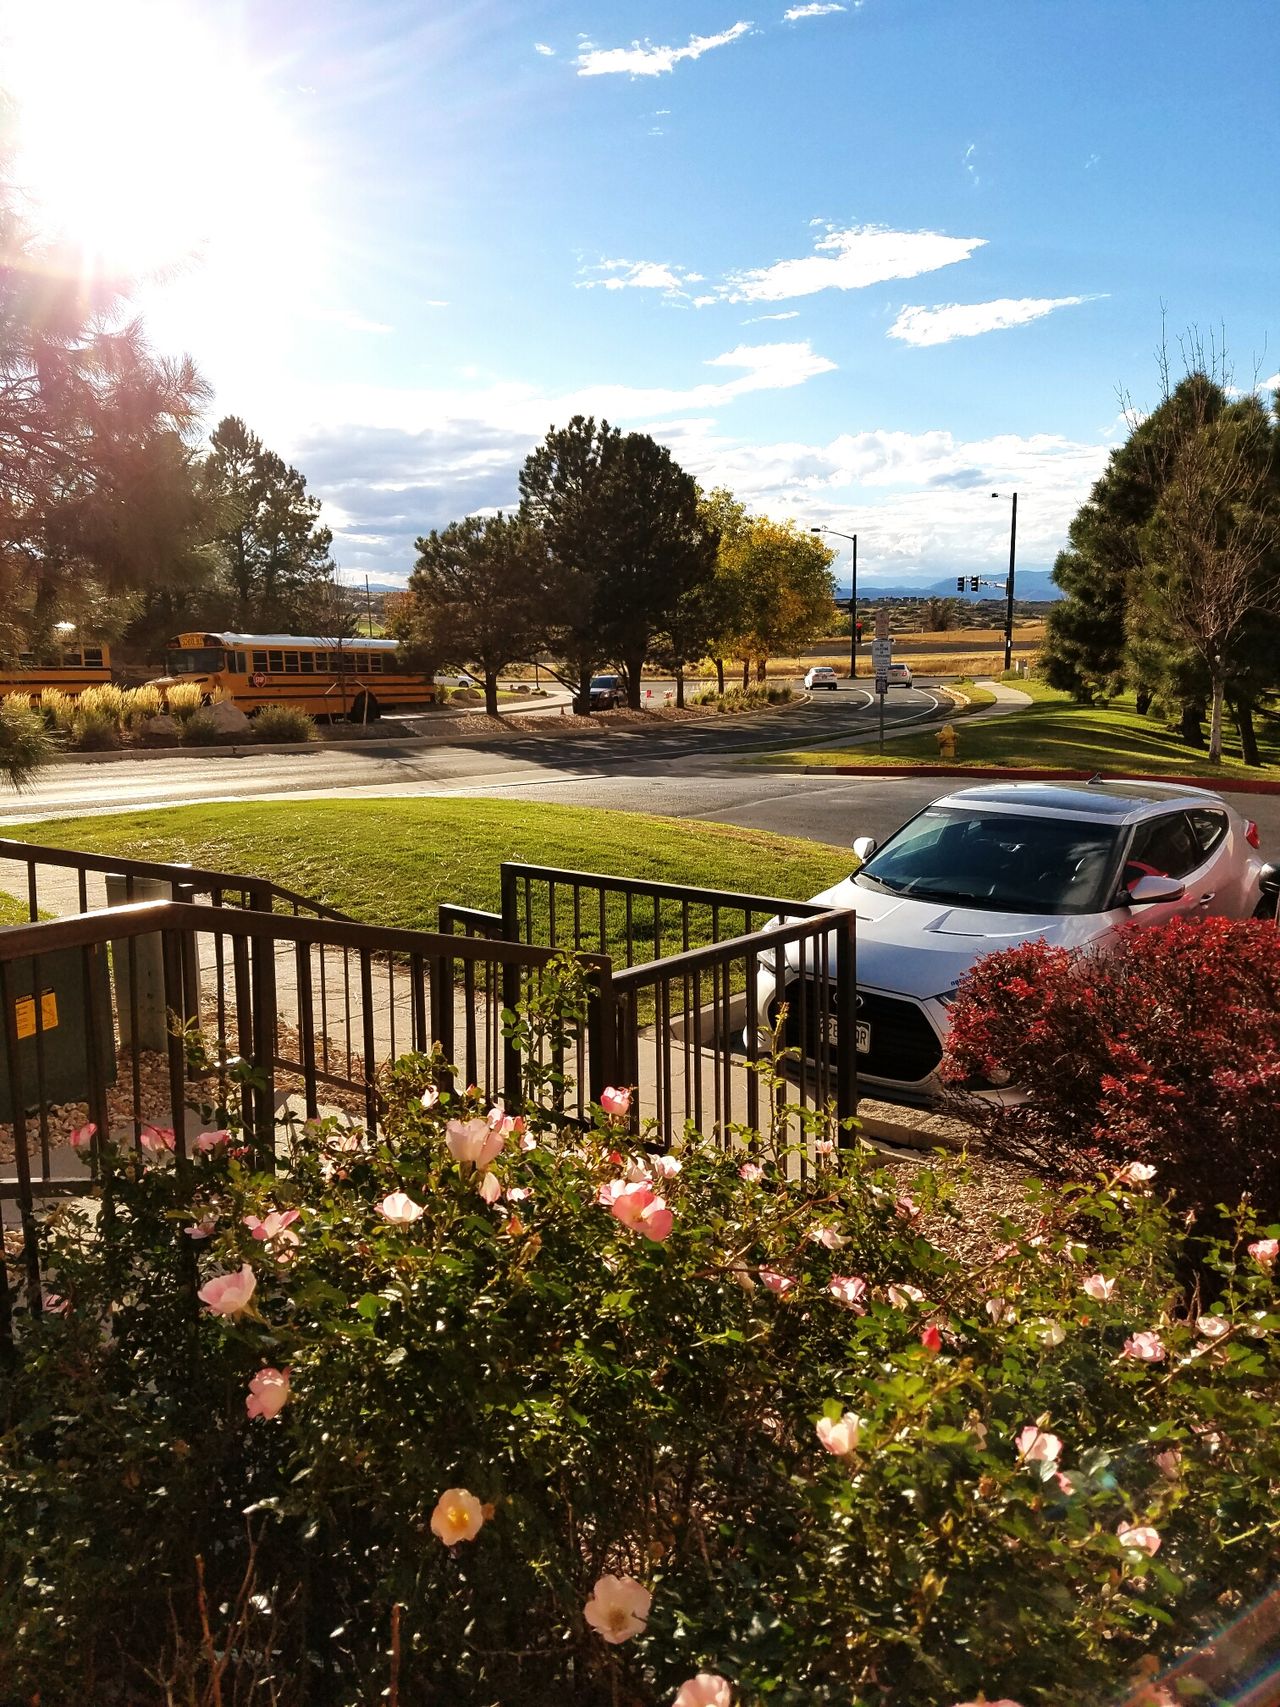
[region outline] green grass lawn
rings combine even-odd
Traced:
[[[437,906],[443,900],[496,911],[499,901],[499,865],[511,860],[802,900],[848,874],[852,856],[838,848],[746,829],[595,809],[483,799],[364,800],[200,805],[116,815],[64,819],[15,827],[7,833],[15,839],[167,862],[182,861],[231,873],[262,876],[367,922],[402,928],[434,930]]]
[[[1128,694],[1105,706],[1080,706],[1067,695],[1034,681],[1012,683],[1031,695],[1033,703],[1026,709],[981,722],[957,721],[957,764],[961,766],[1045,767],[1119,774],[1192,774],[1274,780],[1280,773],[1280,740],[1259,724],[1262,767],[1248,767],[1241,762],[1235,726],[1228,727],[1222,764],[1210,767],[1203,751],[1189,747],[1157,720],[1138,715]],[[838,750],[782,752],[765,756],[758,762],[779,766],[801,767],[855,764],[895,768],[939,761],[934,734],[922,733],[888,740],[883,758],[864,746]]]

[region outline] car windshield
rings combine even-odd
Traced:
[[[857,884],[889,893],[994,911],[1040,914],[1084,914],[1103,910],[1114,875],[1119,829],[1108,825],[952,806],[929,807],[894,836],[855,874]]]
[[[589,684],[593,688],[613,689],[619,685],[619,678],[611,675],[594,676]]]

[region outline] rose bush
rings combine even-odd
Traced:
[[[857,1146],[798,1162],[752,1134],[753,1160],[690,1140],[675,1159],[648,1156],[603,1109],[593,1130],[564,1129],[438,1090],[439,1062],[410,1057],[388,1077],[386,1130],[373,1140],[343,1120],[291,1125],[279,1173],[258,1172],[235,1134],[178,1162],[168,1150],[104,1152],[101,1205],[58,1207],[43,1227],[44,1255],[63,1308],[24,1325],[5,1393],[0,1448],[0,1702],[245,1702],[544,1707],[732,1701],[739,1707],[915,1707],[1005,1696],[1032,1707],[1111,1702],[1152,1652],[1170,1658],[1224,1625],[1272,1579],[1280,1482],[1280,1316],[1275,1309],[1276,1233],[1242,1213],[1207,1254],[1219,1282],[1212,1313],[1179,1291],[1180,1226],[1153,1185],[1116,1178],[1034,1194],[999,1255],[977,1266],[954,1260],[918,1230],[950,1210],[927,1168],[905,1196]]]

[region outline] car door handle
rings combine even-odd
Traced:
[[[1208,906],[1215,898],[1215,892],[1205,892],[1199,899],[1196,905],[1200,907]]]

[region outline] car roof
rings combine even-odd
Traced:
[[[1185,785],[1141,780],[1109,779],[1094,781],[1021,782],[999,783],[960,790],[937,801],[935,805],[989,806],[996,809],[1119,823],[1134,821],[1164,811],[1212,806],[1225,810],[1227,804],[1215,793]]]

